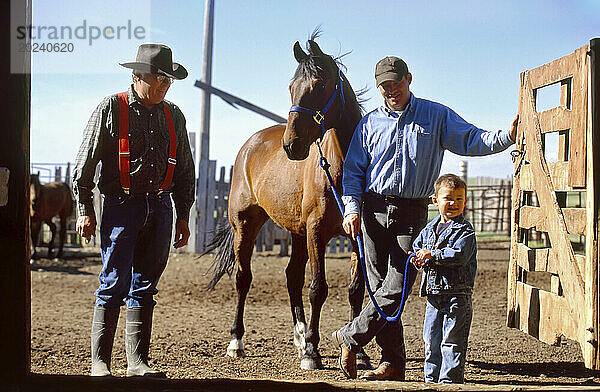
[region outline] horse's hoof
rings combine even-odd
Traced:
[[[227,350],[227,356],[231,357],[232,358],[241,358],[245,356],[245,354],[244,350],[236,349],[238,350],[228,349]]]
[[[232,358],[240,358],[245,356],[245,352],[243,343],[241,340],[237,339],[233,339],[230,343],[227,349],[227,356],[231,357]]]
[[[366,353],[362,352],[363,353],[357,353],[356,361],[358,370],[373,370],[375,369],[372,364],[369,357]]]
[[[323,367],[322,362],[320,357],[314,358],[306,356],[305,356],[301,359],[300,368],[304,370],[309,370],[322,369]]]

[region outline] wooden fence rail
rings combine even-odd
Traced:
[[[510,236],[510,216],[512,181],[508,179],[503,179],[484,177],[477,177],[468,181],[474,185],[469,185],[467,210],[466,215],[477,231],[495,233]],[[275,243],[280,245],[280,255],[288,255],[291,242],[291,236],[287,231],[276,225],[270,218],[262,228],[255,242],[256,251],[273,251]],[[215,200],[215,210],[213,214],[216,228],[217,222],[226,217],[229,188],[229,183],[225,178],[226,167],[221,167],[219,178],[212,187],[216,189]],[[332,254],[350,252],[351,248],[350,241],[343,237],[339,237],[331,240],[326,249],[327,253]],[[437,214],[437,209],[430,204],[430,219]],[[231,167],[227,178],[231,178]]]

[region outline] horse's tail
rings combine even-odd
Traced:
[[[216,285],[226,272],[231,277],[236,262],[234,250],[234,230],[230,223],[227,220],[226,222],[222,222],[218,225],[213,238],[202,255],[215,251],[213,261],[211,267],[207,273],[212,270],[212,278],[206,287],[206,290],[213,290]]]

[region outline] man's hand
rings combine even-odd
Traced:
[[[343,227],[344,231],[348,234],[354,239],[359,235],[360,229],[360,214],[354,213],[346,216],[343,221]]]
[[[426,249],[422,249],[417,252],[415,256],[412,260],[412,262],[416,267],[420,268],[426,265],[428,261],[433,259],[433,256],[431,251]]]
[[[174,248],[177,249],[187,245],[190,236],[190,232],[187,221],[180,219],[178,219],[176,223],[176,228]]]
[[[83,238],[85,238],[87,243],[90,243],[91,237],[95,235],[96,227],[96,220],[95,215],[90,215],[88,216],[81,216],[77,219],[76,226],[76,230],[79,235]]]
[[[519,116],[517,113],[517,115],[513,121],[512,124],[511,129],[510,136],[513,142],[516,142],[517,133],[517,129],[518,125]]]

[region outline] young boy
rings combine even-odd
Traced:
[[[477,267],[476,256],[476,241],[474,227],[462,216],[466,203],[466,183],[460,178],[452,174],[444,174],[434,184],[435,195],[432,199],[434,204],[438,207],[440,215],[430,222],[420,233],[413,243],[413,249],[416,254],[412,262],[418,267],[424,267],[420,295],[427,296],[427,303],[423,333],[425,345],[425,361],[424,366],[425,382],[440,383],[463,383],[469,332],[472,318],[472,291]]]

